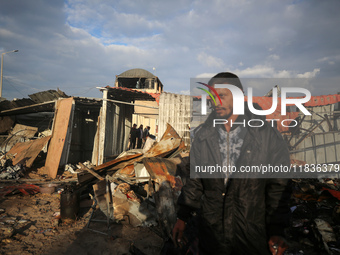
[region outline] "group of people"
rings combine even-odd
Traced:
[[[150,134],[149,132],[150,130],[150,126],[146,126],[144,130],[143,131],[143,127],[142,123],[137,129],[137,124],[133,124],[133,127],[131,128],[130,135],[130,142],[129,149],[135,149],[135,148],[139,149],[143,148],[145,142],[147,138]],[[137,148],[136,146],[137,143]]]

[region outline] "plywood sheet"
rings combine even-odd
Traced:
[[[27,142],[19,143],[15,144],[7,154],[11,154],[15,156],[12,161],[13,165],[15,165],[19,163],[29,168],[31,167],[34,161],[40,152],[49,140],[51,136],[47,136],[39,139],[33,140]]]
[[[69,98],[67,99],[57,100],[56,112],[55,116],[52,136],[48,151],[45,165],[45,169],[48,174],[51,178],[55,178],[57,174],[58,169],[64,146],[65,141],[67,133],[70,116],[73,102],[73,98]]]

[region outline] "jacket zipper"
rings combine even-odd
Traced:
[[[225,240],[225,202],[227,190],[227,184],[229,180],[229,174],[231,174],[227,172],[227,180],[224,180],[224,189],[223,206],[223,213],[222,217],[223,227],[223,236]],[[227,132],[227,167],[229,166],[230,162],[230,143],[229,132]]]

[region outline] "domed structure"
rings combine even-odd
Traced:
[[[116,76],[115,88],[116,87],[122,87],[134,89],[139,90],[141,90],[152,93],[161,93],[163,90],[163,85],[156,75],[154,75],[150,72],[144,69],[138,68],[134,68],[136,69],[131,69],[124,72]]]

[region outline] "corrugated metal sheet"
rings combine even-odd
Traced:
[[[176,167],[175,163],[174,163],[168,159],[164,159],[159,157],[153,157],[151,158],[145,158],[143,159],[143,163],[150,175],[152,179],[159,183],[160,184],[165,181],[168,181],[173,189],[180,191],[183,185],[183,184],[180,179],[181,178],[176,177],[170,173],[176,173]]]
[[[188,95],[183,95],[168,93],[161,93],[159,101],[159,119],[158,140],[163,135],[166,129],[168,123],[176,130],[180,137],[182,137],[186,145],[190,145],[190,128],[189,126],[191,118],[191,110],[192,98]]]
[[[302,121],[301,126],[303,129],[307,129],[307,130],[311,128],[316,124],[322,121],[325,117],[324,118],[325,113],[327,113],[332,123],[330,124],[334,126],[334,121],[331,113],[334,112],[334,104],[330,104],[332,105],[317,106],[310,109],[307,109],[311,111],[312,115],[308,116],[306,115],[303,122]],[[331,131],[327,121],[324,121],[318,128],[313,131],[315,133],[326,132]]]
[[[110,99],[125,101],[128,99],[131,101],[136,100],[154,100],[158,102],[159,102],[159,98],[160,94],[158,93],[150,93],[143,91],[122,87],[111,87],[107,86],[106,88],[109,89]]]
[[[340,133],[336,131],[332,132],[326,132],[322,133],[312,134],[299,144],[295,150],[291,152],[291,157],[295,159],[304,161],[308,164],[326,164],[335,163],[340,164]],[[291,140],[291,144],[294,144],[300,140],[302,136],[296,136]]]
[[[29,95],[29,96],[34,102],[38,104],[40,103],[57,100],[60,98],[69,98],[69,96],[67,95],[62,91],[58,89],[59,90],[52,90],[44,91],[36,93]]]

